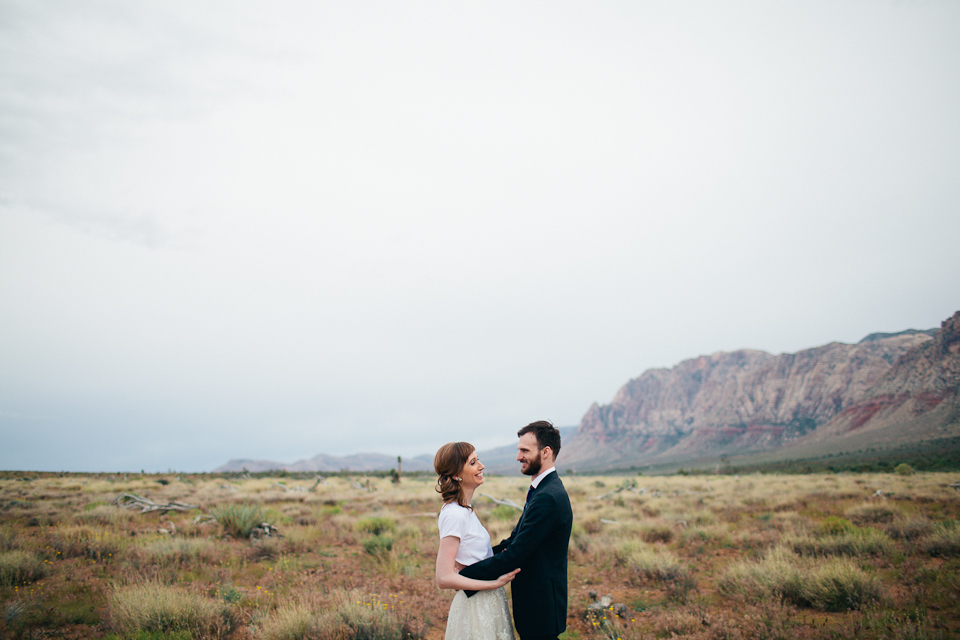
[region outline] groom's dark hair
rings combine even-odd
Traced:
[[[561,439],[559,431],[548,421],[537,421],[529,424],[522,428],[518,432],[518,438],[528,433],[534,433],[538,444],[538,448],[550,447],[553,453],[554,459],[558,456],[561,446]]]

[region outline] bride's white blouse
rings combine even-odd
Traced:
[[[482,525],[474,512],[453,502],[444,505],[441,509],[439,517],[439,535],[441,539],[448,536],[453,536],[460,539],[456,560],[462,565],[470,565],[493,555],[489,533]]]

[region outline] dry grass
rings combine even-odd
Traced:
[[[32,553],[18,550],[0,552],[0,585],[11,587],[29,584],[47,576],[49,572],[47,563]]]
[[[217,600],[166,585],[147,583],[117,588],[111,595],[109,602],[110,619],[112,628],[124,637],[135,637],[143,632],[152,633],[186,632],[195,638],[224,638],[237,626],[238,617],[234,608]]]
[[[289,478],[230,479],[207,476],[76,475],[32,474],[26,479],[0,472],[0,553],[21,552],[40,560],[48,574],[25,586],[0,586],[0,604],[12,614],[9,623],[0,618],[0,637],[53,637],[69,626],[68,638],[103,635],[98,624],[111,624],[117,634],[143,639],[229,636],[234,639],[307,637],[348,638],[365,633],[384,639],[399,628],[431,640],[441,640],[451,592],[438,592],[433,583],[439,503],[432,478],[404,478],[400,484],[362,476],[329,478],[308,492],[314,481]],[[640,640],[672,636],[694,640],[782,638],[910,638],[955,637],[960,627],[960,565],[956,521],[960,514],[960,493],[950,488],[957,475],[920,473],[913,475],[638,477],[632,487],[621,478],[563,477],[575,509],[569,568],[570,611],[568,640]],[[142,621],[121,629],[118,597],[144,579],[209,612],[200,618],[218,623],[161,632]],[[194,524],[194,517],[211,509],[250,506],[279,526],[283,537],[249,540],[240,531],[229,538],[219,524]],[[178,500],[202,506],[198,512],[162,515],[125,512],[110,504],[119,492],[137,493],[156,501]],[[495,541],[508,535],[520,513],[476,495],[474,507]],[[609,616],[602,628],[588,623],[584,611],[592,590],[624,604],[625,617]],[[527,483],[520,477],[490,477],[478,493],[522,502]],[[380,626],[355,622],[376,611],[371,602],[387,603],[391,621]],[[353,624],[331,614],[358,606]],[[337,599],[350,591],[365,595],[359,605]]]

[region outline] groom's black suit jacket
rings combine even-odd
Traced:
[[[567,556],[572,523],[572,512],[568,496],[555,470],[543,478],[537,488],[530,493],[520,519],[509,537],[493,548],[495,556],[463,568],[459,574],[472,579],[492,580],[519,567],[521,570],[512,583],[515,627],[522,638],[555,637],[565,630],[567,609]]]

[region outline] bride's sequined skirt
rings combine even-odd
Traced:
[[[514,632],[504,587],[491,590],[479,591],[472,597],[468,598],[462,590],[457,592],[451,605],[446,626],[445,640],[515,640]]]

